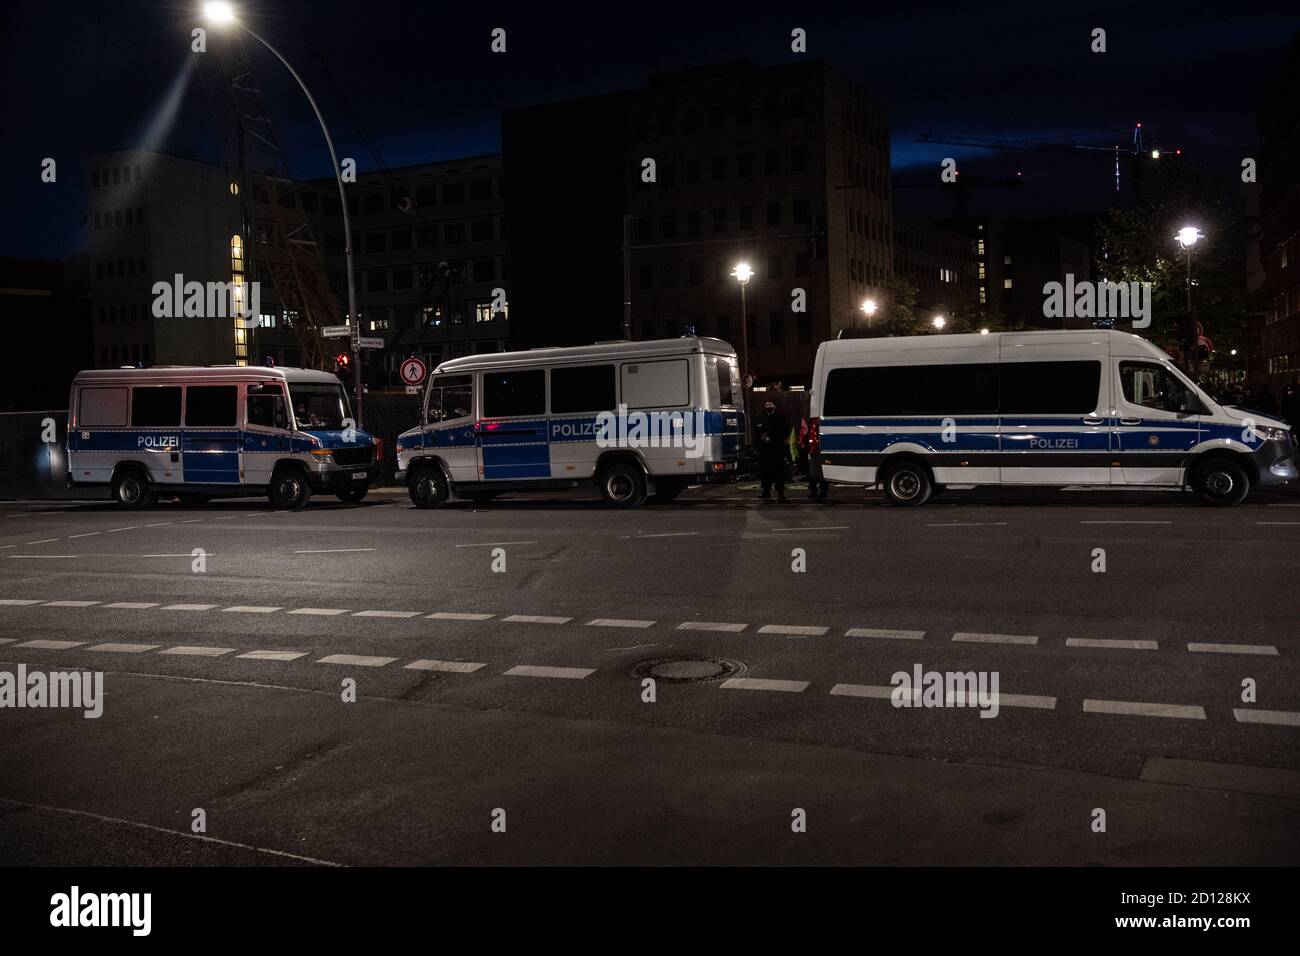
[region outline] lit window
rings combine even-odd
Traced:
[[[983,239],[979,239],[977,245],[977,254],[981,256],[985,255],[985,243]]]
[[[1003,285],[1004,289],[1011,289],[1013,286],[1013,280],[1010,278],[1005,278]]]

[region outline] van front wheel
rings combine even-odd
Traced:
[[[447,500],[448,490],[445,477],[437,466],[427,465],[413,469],[408,480],[408,493],[411,501],[417,508],[437,508]]]
[[[1208,503],[1220,506],[1238,505],[1248,495],[1250,484],[1249,479],[1244,469],[1233,460],[1226,458],[1214,458],[1197,466],[1193,474],[1192,485],[1197,494]]]
[[[614,464],[603,472],[600,479],[600,491],[605,503],[613,507],[626,508],[635,507],[643,503],[646,497],[645,479],[640,469],[630,464]]]
[[[926,468],[917,461],[903,461],[889,467],[882,482],[886,496],[890,503],[897,506],[918,506],[926,502],[932,494],[933,484]]]
[[[311,496],[311,489],[303,472],[297,468],[288,467],[278,470],[272,477],[269,497],[275,508],[283,510],[298,510],[306,506]]]

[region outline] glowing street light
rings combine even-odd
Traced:
[[[1190,250],[1203,235],[1196,226],[1185,226],[1180,228],[1175,237],[1181,246],[1186,250]]]
[[[986,335],[990,334],[990,330],[987,328],[982,328],[979,330],[979,334]]]
[[[740,261],[729,274],[740,282],[741,296],[741,354],[743,365],[741,373],[742,398],[748,390],[748,384],[750,371],[749,363],[745,290],[747,284],[754,275],[752,268],[746,261]],[[746,440],[750,438],[750,417],[747,399],[744,403],[745,412]]]
[[[878,307],[876,302],[871,299],[867,299],[862,303],[861,308],[862,312],[869,318],[874,315]]]
[[[940,314],[938,314],[933,317],[932,323],[935,329],[941,331],[946,325],[946,320],[944,316]]]
[[[337,183],[341,204],[345,242],[344,246],[348,295],[349,322],[351,326],[354,380],[356,422],[359,427],[362,423],[363,393],[360,354],[361,325],[356,303],[355,276],[349,209],[341,169],[332,139],[321,112],[312,94],[299,74],[281,53],[264,38],[238,19],[231,4],[222,0],[210,0],[203,6],[203,15],[208,21],[218,25],[232,24],[257,41],[276,57],[286,68],[301,88],[314,112],[326,141]]]

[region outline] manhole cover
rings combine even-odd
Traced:
[[[703,682],[718,681],[743,674],[747,668],[742,662],[729,659],[706,657],[664,657],[641,662],[633,667],[632,675],[639,678],[652,677],[657,680],[672,683]]]

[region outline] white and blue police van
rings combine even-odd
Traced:
[[[313,491],[332,493],[345,503],[363,500],[377,471],[376,443],[371,435],[354,427],[346,394],[337,376],[322,371],[248,366],[86,370],[75,376],[70,395],[68,435],[68,480],[74,488],[108,488],[117,504],[126,509],[149,508],[162,494],[195,504],[216,497],[267,495],[278,509],[297,509],[306,506]]]
[[[648,499],[669,502],[689,484],[734,477],[744,428],[742,393],[735,350],[726,342],[705,336],[473,355],[443,362],[431,374],[423,397],[422,424],[397,437],[398,476],[405,479],[412,502],[420,508],[438,507],[453,496],[483,503],[504,492],[570,490],[595,487],[611,507],[634,507]]]
[[[811,403],[814,475],[831,482],[879,485],[893,505],[920,505],[949,484],[1189,488],[1210,504],[1229,505],[1241,502],[1252,487],[1279,485],[1297,477],[1295,439],[1285,422],[1219,403],[1192,382],[1157,346],[1132,333],[1098,329],[943,335],[839,340],[822,343],[816,355]]]

